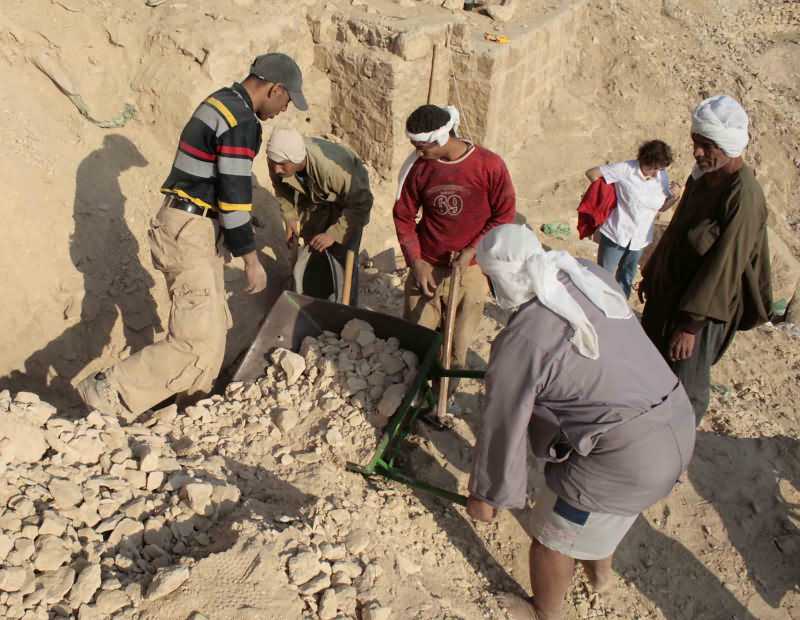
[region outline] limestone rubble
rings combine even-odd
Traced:
[[[397,339],[379,340],[368,323],[352,320],[339,336],[328,332],[304,340],[300,354],[279,348],[262,378],[249,384],[235,383],[228,386],[225,396],[212,396],[181,412],[173,405],[147,414],[131,425],[123,426],[118,420],[95,411],[83,419],[63,419],[55,409],[31,393],[0,392],[0,428],[14,449],[3,450],[0,522],[0,618],[31,620],[50,617],[131,618],[141,601],[155,602],[177,591],[190,577],[193,559],[212,543],[210,530],[240,506],[242,490],[219,476],[223,459],[236,457],[252,441],[264,436],[282,465],[318,463],[324,450],[340,459],[362,460],[373,449],[380,430],[372,423],[385,423],[388,413],[385,394],[403,393],[416,373],[416,356],[400,349]],[[372,585],[380,571],[362,559],[372,543],[366,530],[353,528],[341,542],[316,541],[298,545],[288,556],[284,570],[304,601],[318,611],[319,618],[351,617],[355,612],[356,588]],[[325,426],[323,444],[309,450],[309,425]],[[334,524],[348,526],[351,512],[334,508],[326,514]]]

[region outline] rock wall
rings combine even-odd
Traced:
[[[541,115],[551,102],[553,91],[571,75],[577,62],[580,47],[577,43],[585,15],[585,2],[561,2],[557,11],[541,16],[528,26],[516,26],[505,31],[510,42],[503,44],[485,40],[484,33],[455,26],[450,42],[451,77],[449,99],[458,105],[466,122],[463,128],[471,138],[508,158],[516,154],[522,146],[524,139],[539,132]]]
[[[391,20],[384,16],[348,11],[333,13],[324,11],[310,17],[316,45],[316,65],[328,74],[331,82],[331,121],[333,132],[349,144],[385,178],[391,177],[409,150],[404,128],[405,119],[410,112],[427,101],[434,42],[445,43],[450,22],[459,19],[444,11],[420,7],[425,16],[408,17]],[[447,80],[447,72],[439,72],[438,87]],[[440,99],[435,103],[447,103]]]
[[[463,15],[425,6],[408,15],[390,17],[351,10],[338,12],[320,11],[309,17],[316,45],[315,63],[331,79],[331,120],[333,132],[356,149],[385,178],[393,178],[409,151],[404,121],[412,110],[425,103],[454,104],[462,111],[462,134],[510,158],[522,147],[520,138],[538,130],[540,114],[550,103],[553,89],[575,68],[578,46],[574,45],[587,7],[585,1],[563,1],[553,10],[526,16],[526,23],[503,29],[509,43],[486,41],[484,28],[467,21]]]

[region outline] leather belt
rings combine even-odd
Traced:
[[[216,210],[199,206],[193,203],[173,195],[170,195],[165,198],[164,206],[181,210],[194,215],[198,215],[202,217],[207,217],[213,219],[217,219],[219,214]]]

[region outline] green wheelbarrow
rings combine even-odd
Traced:
[[[263,322],[254,342],[240,360],[233,376],[233,381],[252,381],[263,375],[271,352],[280,346],[297,352],[305,336],[317,337],[324,331],[339,333],[348,321],[355,318],[365,321],[372,326],[377,337],[384,339],[394,337],[399,340],[401,348],[414,352],[419,358],[418,373],[398,408],[386,425],[375,452],[369,463],[362,465],[348,462],[347,469],[365,476],[382,476],[458,504],[466,505],[466,497],[427,483],[403,472],[395,463],[400,447],[418,419],[439,425],[431,416],[436,404],[430,382],[441,377],[453,377],[483,379],[485,372],[456,369],[445,370],[439,362],[442,334],[393,316],[288,292],[284,292],[278,299]]]

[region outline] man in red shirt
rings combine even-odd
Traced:
[[[497,154],[456,136],[459,114],[455,108],[424,105],[413,112],[406,121],[407,134],[415,150],[401,171],[399,191],[393,214],[399,242],[411,272],[406,282],[404,318],[432,329],[438,329],[445,315],[450,285],[451,267],[458,265],[461,273],[453,348],[453,361],[457,367],[465,367],[467,351],[478,328],[489,289],[488,283],[475,261],[476,247],[483,236],[495,226],[513,222],[515,214],[515,192],[505,163]],[[423,215],[417,223],[417,217],[420,207]]]

